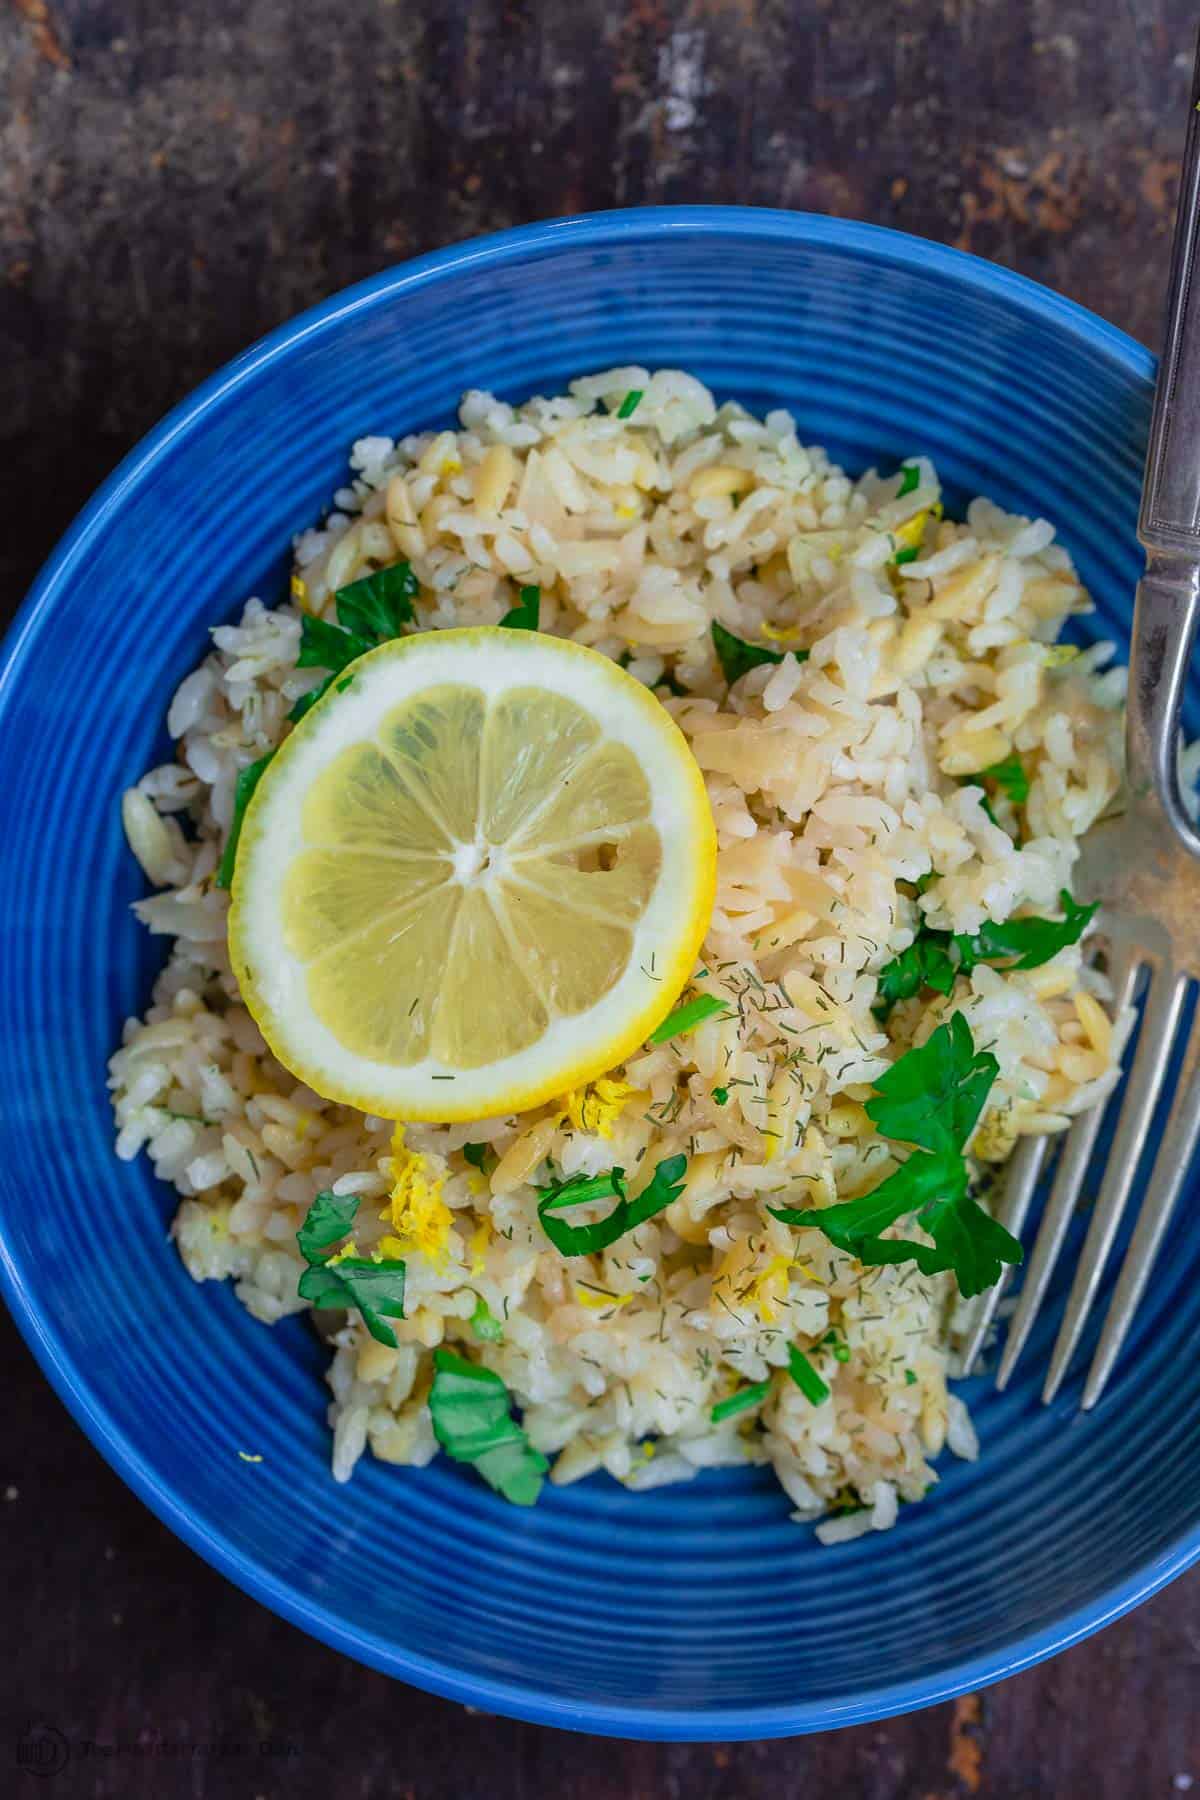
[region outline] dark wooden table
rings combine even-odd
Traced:
[[[1051,283],[1150,343],[1156,342],[1196,8],[1185,0],[502,0],[0,0],[0,478],[11,501],[0,536],[0,607],[11,607],[90,490],[156,418],[206,374],[271,326],[346,283],[436,244],[549,214],[646,202],[745,201],[859,216],[967,247]],[[1137,1800],[1200,1789],[1200,1573],[1070,1654],[984,1694],[904,1719],[790,1743],[660,1748],[584,1739],[468,1713],[357,1668],[250,1603],[173,1539],[121,1486],[53,1399],[7,1318],[0,1321],[8,1424],[0,1472],[0,1560],[17,1608],[4,1635],[0,1795],[199,1796],[438,1800],[755,1800],[815,1793],[841,1799]],[[41,1780],[17,1768],[18,1743],[30,1724],[54,1726],[75,1748],[66,1770]]]

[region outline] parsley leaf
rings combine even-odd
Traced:
[[[788,1225],[819,1229],[835,1244],[868,1266],[913,1261],[927,1274],[952,1270],[965,1298],[994,1284],[1004,1264],[1022,1261],[1022,1245],[970,1197],[964,1151],[999,1069],[991,1053],[977,1051],[964,1017],[957,1013],[922,1045],[900,1057],[876,1084],[876,1096],[865,1108],[881,1133],[917,1148],[869,1194],[822,1209],[768,1208]],[[887,1239],[881,1233],[913,1213],[934,1243]]]
[[[1015,806],[1024,805],[1028,797],[1030,786],[1029,778],[1019,756],[1014,752],[1004,759],[985,768],[979,772],[981,778],[993,780],[1002,790]]]
[[[895,566],[900,567],[915,561],[920,554],[920,546],[905,546],[898,549],[892,560]]]
[[[986,920],[977,934],[950,934],[923,927],[910,947],[879,969],[877,998],[872,1009],[875,1016],[884,1021],[898,1002],[910,998],[926,985],[946,995],[952,991],[956,974],[968,975],[980,963],[999,965],[1007,971],[1029,970],[1042,965],[1063,949],[1079,941],[1097,909],[1097,905],[1079,906],[1065,889],[1059,894],[1064,919],[1051,920],[1035,916],[999,922]]]
[[[952,991],[957,971],[950,954],[951,937],[949,933],[922,930],[908,948],[881,968],[878,974],[878,992],[872,1011],[876,1019],[885,1020],[896,1004],[911,997],[927,986],[945,995]]]
[[[803,1351],[795,1346],[788,1346],[788,1371],[792,1379],[814,1407],[829,1398],[831,1390]]]
[[[338,1196],[330,1190],[323,1190],[317,1194],[296,1236],[301,1253],[310,1265],[321,1261],[320,1252],[330,1249],[349,1235],[359,1206],[359,1197],[355,1195]]]
[[[406,1264],[402,1260],[347,1257],[332,1265],[328,1262],[309,1266],[300,1277],[297,1293],[316,1308],[358,1308],[372,1337],[392,1348],[399,1347],[393,1330],[384,1323],[384,1317],[403,1318]]]
[[[487,1303],[481,1296],[477,1296],[470,1322],[476,1337],[482,1341],[493,1342],[503,1340],[503,1324],[492,1312]]]
[[[494,1166],[495,1154],[489,1145],[481,1143],[466,1143],[461,1147],[464,1159],[481,1173],[487,1174],[491,1166]]]
[[[957,934],[954,940],[964,972],[969,972],[979,962],[1001,963],[1007,970],[1028,970],[1043,965],[1062,949],[1079,941],[1097,909],[1097,904],[1079,906],[1067,890],[1061,890],[1059,900],[1065,916],[1060,922],[1037,917],[984,922],[977,934]]]
[[[902,479],[895,498],[903,498],[917,489],[920,483],[920,471],[916,464],[908,463],[901,465]]]
[[[772,1383],[769,1378],[760,1382],[741,1388],[725,1399],[713,1405],[710,1412],[710,1420],[714,1425],[760,1404],[767,1397]]]
[[[499,621],[500,627],[538,631],[540,627],[540,586],[524,586],[520,589],[519,604],[507,612]]]
[[[338,591],[334,595],[338,624],[306,614],[302,618],[298,668],[321,668],[330,672],[323,682],[296,700],[288,716],[296,723],[322,698],[337,675],[372,648],[401,635],[401,627],[414,618],[412,602],[420,588],[409,563],[404,561],[376,571]]]
[[[785,653],[749,643],[739,638],[714,620],[711,627],[712,640],[726,681],[731,686],[752,668],[765,664],[780,664]],[[795,651],[796,660],[801,661],[807,659],[808,651]]]
[[[348,630],[337,624],[305,614],[302,620],[301,643],[296,666],[300,668],[321,668],[338,674],[353,661],[373,647],[371,639]]]
[[[409,562],[402,561],[371,573],[339,591],[335,597],[338,620],[345,630],[368,641],[381,642],[401,635],[401,626],[414,619],[413,601],[419,591],[419,585]]]
[[[524,1430],[511,1416],[511,1396],[501,1377],[441,1346],[432,1353],[435,1371],[429,1402],[432,1424],[440,1445],[454,1460],[473,1464],[489,1485],[514,1504],[528,1506],[536,1503],[548,1465],[546,1458],[533,1449]]]
[[[626,393],[616,414],[617,420],[626,420],[633,415],[644,396],[644,390],[631,389]]]
[[[674,1037],[684,1035],[696,1029],[709,1018],[728,1014],[729,1008],[724,1001],[714,995],[702,994],[674,1009],[647,1038],[646,1042],[651,1045],[658,1045]]]
[[[712,1097],[716,1105],[723,1107],[728,1101],[729,1092],[727,1088],[722,1086],[713,1087],[712,1093]]]
[[[317,1254],[348,1235],[359,1206],[359,1196],[336,1196],[329,1189],[317,1194],[296,1236],[301,1252],[310,1266],[300,1275],[297,1293],[315,1308],[358,1309],[371,1336],[392,1348],[397,1348],[397,1338],[383,1318],[403,1318],[406,1263],[398,1259],[349,1256],[320,1260]]]
[[[552,1244],[565,1256],[586,1255],[602,1250],[671,1204],[683,1190],[687,1166],[687,1158],[682,1154],[660,1161],[648,1186],[632,1201],[626,1195],[623,1169],[617,1168],[596,1177],[577,1176],[542,1190],[538,1206],[539,1219]],[[573,1226],[553,1216],[560,1211],[614,1195],[619,1202],[605,1218],[592,1224]]]
[[[239,772],[235,785],[234,810],[229,832],[215,879],[215,886],[228,889],[231,885],[235,867],[237,849],[246,810],[252,796],[275,753],[271,752]]]
[[[949,1022],[938,1027],[924,1044],[905,1053],[874,1084],[877,1094],[864,1108],[882,1135],[930,1150],[960,1151],[972,1132],[1000,1067],[991,1052],[976,1051],[968,1024],[962,1013],[955,1013]]]

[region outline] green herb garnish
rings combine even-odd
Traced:
[[[950,954],[951,934],[922,929],[909,947],[879,970],[877,998],[871,1009],[875,1017],[884,1021],[896,1004],[911,997],[927,986],[943,994],[950,994],[958,971]]]
[[[716,1105],[723,1107],[727,1102],[729,1097],[729,1093],[727,1088],[722,1086],[716,1086],[712,1091],[712,1097]]]
[[[819,1405],[829,1397],[831,1389],[819,1374],[805,1353],[795,1346],[788,1346],[788,1371],[792,1379],[812,1405]]]
[[[729,1014],[729,1008],[723,1000],[709,994],[702,994],[674,1009],[648,1037],[645,1041],[651,1045],[658,1045],[674,1037],[688,1034],[710,1018]]]
[[[524,1430],[511,1416],[511,1396],[501,1377],[441,1346],[433,1351],[434,1378],[429,1397],[430,1415],[439,1444],[454,1460],[473,1464],[490,1486],[516,1505],[529,1506],[536,1503],[548,1465],[546,1458],[533,1449]]]
[[[625,420],[631,417],[644,397],[644,390],[631,389],[626,393],[616,414],[617,420]]]
[[[414,619],[413,602],[419,591],[419,585],[408,561],[403,561],[369,574],[336,593],[335,600],[339,622],[349,632],[376,643],[400,636],[401,627]]]
[[[401,627],[414,617],[412,602],[419,589],[409,563],[405,561],[377,571],[337,591],[334,595],[338,624],[306,614],[302,618],[298,668],[322,668],[329,671],[325,680],[295,701],[288,718],[297,723],[323,697],[333,682],[350,664],[376,646],[401,635]]]
[[[489,1173],[489,1157],[494,1167],[495,1155],[490,1145],[479,1143],[467,1143],[462,1146],[462,1153],[466,1162],[484,1174]]]
[[[712,1406],[710,1414],[711,1423],[716,1425],[731,1417],[735,1416],[760,1404],[769,1395],[771,1382],[769,1378],[760,1382],[744,1387]]]
[[[252,796],[275,753],[271,752],[239,772],[235,785],[234,810],[229,832],[215,879],[216,886],[228,889],[232,883],[238,846],[246,809]]]
[[[901,465],[902,479],[895,498],[903,498],[918,488],[920,483],[920,470],[915,464],[908,463]]]
[[[626,1195],[623,1169],[617,1168],[595,1177],[579,1175],[541,1190],[538,1213],[543,1230],[564,1257],[597,1253],[671,1204],[683,1190],[688,1159],[682,1154],[660,1161],[648,1186],[632,1201]],[[559,1212],[589,1202],[615,1196],[618,1203],[605,1218],[592,1224],[573,1226],[554,1216]]]
[[[727,684],[732,685],[753,668],[765,664],[780,664],[785,653],[749,643],[737,637],[715,620],[711,627],[712,640]],[[796,660],[803,661],[808,657],[808,651],[795,651]]]
[[[319,1253],[349,1235],[359,1204],[359,1196],[338,1196],[328,1189],[317,1194],[296,1236],[301,1251],[309,1265],[299,1279],[298,1294],[317,1309],[339,1308],[358,1309],[371,1336],[392,1348],[398,1347],[394,1331],[384,1323],[384,1317],[403,1318],[406,1265],[402,1260],[374,1257],[347,1256],[321,1259]]]
[[[482,1341],[489,1342],[500,1341],[503,1337],[503,1324],[492,1312],[486,1301],[481,1296],[477,1296],[470,1322],[476,1337]]]
[[[500,627],[538,631],[540,627],[540,587],[533,585],[521,587],[518,605],[507,612],[499,622]]]
[[[979,771],[980,778],[994,781],[1015,806],[1024,805],[1028,798],[1030,787],[1029,777],[1019,756],[1014,752],[1002,760]]]
[[[885,1020],[895,1004],[916,994],[926,985],[944,994],[951,993],[956,975],[968,975],[980,963],[999,965],[1007,971],[1035,969],[1080,939],[1098,906],[1079,906],[1065,889],[1058,896],[1065,915],[1061,921],[1030,917],[999,922],[986,920],[977,934],[953,934],[922,928],[911,946],[882,967],[878,975],[878,995],[872,1009],[877,1018]]]
[[[918,546],[904,546],[897,551],[892,560],[895,566],[903,566],[916,560],[921,552]]]
[[[307,1263],[314,1266],[323,1260],[320,1253],[329,1250],[349,1236],[359,1205],[359,1197],[355,1195],[338,1196],[330,1190],[324,1190],[315,1197],[296,1236],[301,1253]]]
[[[964,1298],[981,1292],[998,1280],[1003,1263],[1020,1263],[1023,1253],[1019,1242],[970,1198],[964,1150],[999,1070],[992,1053],[977,1051],[964,1016],[956,1014],[933,1032],[926,1043],[902,1055],[876,1083],[876,1094],[865,1109],[882,1135],[915,1147],[909,1158],[871,1192],[857,1199],[818,1210],[768,1208],[783,1223],[821,1230],[831,1241],[869,1266],[914,1260],[926,1274],[952,1269]],[[882,1238],[882,1232],[913,1212],[934,1241],[932,1245]]]
[[[1067,890],[1061,890],[1059,900],[1065,916],[1060,922],[1036,917],[1013,919],[1003,922],[985,921],[977,935],[958,934],[953,938],[965,973],[980,962],[1000,964],[1007,970],[1030,970],[1047,962],[1062,949],[1078,942],[1097,909],[1098,903],[1080,907]]]

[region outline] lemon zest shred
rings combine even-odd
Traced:
[[[399,1255],[421,1254],[437,1265],[444,1265],[454,1216],[441,1198],[445,1177],[431,1175],[428,1158],[406,1146],[404,1125],[395,1125],[391,1147],[391,1170],[394,1183],[387,1210],[379,1216],[394,1226]]]
[[[576,1284],[575,1295],[577,1303],[589,1310],[600,1311],[615,1307],[621,1307],[630,1303],[634,1297],[631,1293],[617,1294],[606,1291],[593,1292]]]
[[[469,1250],[471,1257],[470,1274],[473,1279],[484,1273],[484,1258],[492,1236],[492,1227],[489,1219],[482,1219],[471,1236],[469,1243]]]
[[[350,1257],[356,1257],[361,1254],[355,1240],[351,1237],[342,1247],[325,1260],[324,1267],[330,1267]]]
[[[560,1117],[568,1120],[577,1131],[606,1138],[612,1138],[615,1122],[639,1090],[631,1084],[615,1078],[601,1077],[595,1082],[569,1090],[559,1100]]]
[[[290,597],[301,610],[306,612],[311,610],[309,606],[309,591],[306,581],[298,574],[293,572],[290,579]]]
[[[799,644],[804,634],[802,629],[795,626],[782,628],[778,628],[765,621],[760,627],[761,635],[770,641],[790,645]]]

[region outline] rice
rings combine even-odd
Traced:
[[[1123,680],[1106,645],[1077,655],[1051,651],[1063,622],[1090,604],[1051,526],[975,500],[959,524],[941,518],[938,474],[926,458],[853,482],[779,410],[757,419],[681,372],[628,367],[589,377],[518,408],[474,390],[463,397],[458,431],[359,439],[332,513],[296,539],[293,603],[270,610],[253,597],[175,694],[167,715],[177,759],[147,774],[122,803],[128,840],[157,892],[134,910],[173,945],[144,1018],[129,1020],[109,1071],[121,1158],[143,1151],[180,1196],[174,1241],[195,1280],[230,1279],[250,1313],[267,1324],[301,1309],[296,1231],[318,1190],[363,1196],[355,1233],[367,1252],[388,1230],[390,1196],[415,1169],[449,1212],[452,1227],[408,1264],[407,1310],[393,1351],[349,1315],[329,1335],[333,1474],[344,1481],[366,1448],[386,1461],[423,1466],[437,1451],[428,1404],[433,1347],[459,1341],[504,1379],[559,1484],[602,1470],[638,1490],[723,1465],[771,1464],[794,1509],[827,1543],[888,1526],[933,1486],[942,1449],[973,1459],[979,1448],[963,1402],[947,1388],[961,1312],[949,1276],[924,1276],[913,1263],[865,1268],[815,1230],[792,1231],[767,1204],[821,1204],[868,1187],[887,1151],[862,1106],[892,1059],[958,1011],[1001,1066],[972,1149],[980,1176],[1004,1161],[1022,1134],[1058,1132],[1113,1087],[1131,1018],[1108,1018],[1106,983],[1076,944],[1027,973],[979,965],[951,994],[902,1002],[884,1028],[872,1014],[878,969],[910,944],[919,925],[965,933],[1022,908],[1055,909],[1086,831],[1120,796]],[[422,629],[497,622],[527,583],[542,588],[541,628],[595,647],[659,690],[703,769],[719,837],[718,894],[697,988],[726,1000],[730,1013],[635,1057],[603,1083],[529,1114],[399,1131],[302,1088],[271,1056],[237,991],[225,941],[227,895],[213,884],[241,771],[281,741],[289,707],[315,680],[297,665],[301,608],[331,616],[335,589],[402,556],[419,576]],[[689,1157],[686,1190],[668,1210],[595,1257],[565,1261],[541,1234],[534,1185],[683,1152]],[[819,1405],[780,1380],[759,1412],[711,1423],[714,1402],[787,1366],[789,1344],[805,1347],[831,1389]],[[1015,751],[1031,776],[1019,846],[969,776]],[[712,622],[782,653],[728,690],[712,649]],[[477,1343],[468,1322],[481,1299],[504,1327],[501,1341]],[[468,1141],[495,1152],[489,1179],[462,1157]]]

